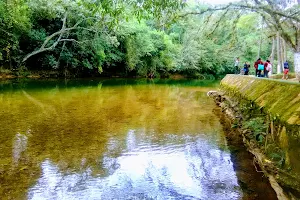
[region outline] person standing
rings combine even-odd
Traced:
[[[249,70],[250,66],[247,61],[246,63],[245,61],[244,68],[244,75],[248,75],[249,74]]]
[[[254,63],[254,67],[256,70],[256,75],[257,77],[261,77],[261,71],[262,71],[259,67],[259,65],[263,65],[263,63],[261,59],[262,58],[258,58],[258,60]]]
[[[269,75],[268,75],[271,70],[272,70],[272,66],[269,60],[266,60],[265,64],[264,65],[264,77],[269,78]]]
[[[288,61],[285,61],[284,64],[284,74],[282,78],[282,79],[286,79],[287,80],[288,79],[289,67]]]
[[[234,64],[235,70],[235,74],[239,74],[240,73],[239,66],[239,57],[237,57]]]

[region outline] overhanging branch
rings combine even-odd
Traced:
[[[72,42],[81,43],[74,39],[64,38],[63,39],[64,34],[68,33],[73,30],[79,29],[86,30],[92,32],[97,32],[96,30],[88,28],[83,27],[79,27],[80,23],[84,22],[83,21],[88,19],[89,18],[81,20],[74,25],[73,27],[67,28],[66,29],[67,17],[67,13],[65,13],[63,20],[62,28],[58,31],[54,33],[47,37],[40,48],[28,54],[23,58],[22,62],[26,62],[29,58],[35,55],[46,51],[50,51],[52,50],[61,42],[67,41],[68,42]],[[59,37],[57,39],[51,46],[47,47],[47,46],[50,41],[57,36]]]

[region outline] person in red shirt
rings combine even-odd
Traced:
[[[263,65],[264,64],[262,60],[261,59],[260,57],[254,64],[254,68],[256,69],[256,76],[261,77],[261,71],[263,70],[258,70],[258,65],[261,64]]]
[[[268,65],[270,64],[271,65],[270,61],[269,60],[265,60],[267,61],[264,63],[264,77],[269,78],[268,75],[269,71],[271,70],[271,66]]]

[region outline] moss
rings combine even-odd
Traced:
[[[277,79],[281,79],[283,76],[283,74],[274,74],[270,76],[272,77],[270,78]],[[294,73],[289,73],[288,76],[288,78],[296,78],[296,74]]]
[[[268,127],[266,138],[267,142],[262,141],[261,148],[263,148],[266,154],[281,167],[285,169],[289,169],[295,174],[300,175],[300,148],[299,144],[300,134],[300,84],[277,80],[244,76],[236,75],[227,75],[221,82],[221,89],[225,91],[227,95],[239,102],[239,109],[242,111],[246,121],[252,120],[258,117],[264,118],[269,125],[271,121],[273,130],[271,132]]]
[[[300,125],[300,84],[283,81],[273,80],[269,79],[232,75],[227,75],[221,82],[222,87],[227,91],[229,91],[236,96],[240,96],[240,98],[245,98],[248,100],[253,101],[260,107],[262,107],[274,116],[279,117],[282,121],[287,123],[292,124]]]

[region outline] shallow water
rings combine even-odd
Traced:
[[[109,80],[75,80],[71,81],[23,81],[3,82],[0,86],[0,178],[1,183],[0,196],[6,199],[219,199],[243,199],[243,193],[233,166],[220,120],[215,113],[216,107],[213,101],[206,96],[206,92],[217,87],[218,82],[187,81]]]

